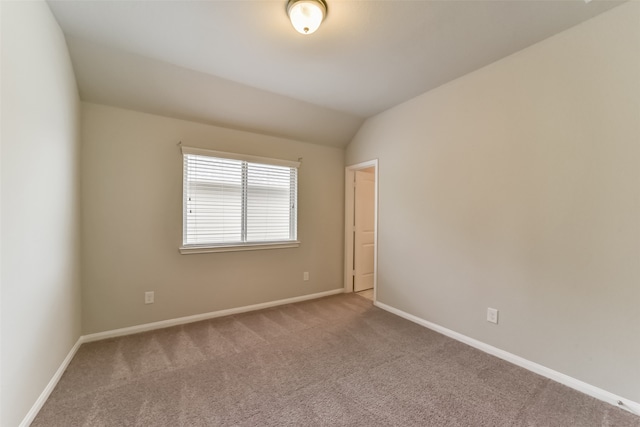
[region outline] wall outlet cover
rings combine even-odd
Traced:
[[[146,292],[145,293],[145,304],[150,304],[154,303],[154,292],[152,291],[148,291]]]
[[[487,321],[493,323],[498,324],[498,310],[493,308],[488,308],[487,311]]]

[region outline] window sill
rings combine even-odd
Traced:
[[[192,254],[207,253],[226,252],[245,251],[256,250],[275,249],[279,249],[299,247],[301,241],[287,241],[283,242],[275,242],[255,243],[245,244],[223,245],[214,246],[202,245],[197,245],[183,246],[179,248],[181,254]]]

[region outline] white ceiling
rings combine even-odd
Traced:
[[[171,1],[48,1],[66,36],[82,99],[144,111],[329,145],[344,146],[350,141],[364,119],[533,44],[617,5],[619,1],[549,0],[394,1],[328,0],[328,17],[317,32],[307,36],[299,34],[292,28],[285,11],[285,0]]]

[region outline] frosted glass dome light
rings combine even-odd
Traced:
[[[327,11],[325,0],[289,0],[287,4],[287,12],[294,28],[299,32],[303,34],[310,34],[316,31],[324,19]]]

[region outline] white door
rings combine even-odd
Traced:
[[[357,292],[373,288],[374,282],[374,229],[375,211],[374,213],[375,193],[375,175],[373,169],[359,170],[355,172],[354,236],[354,291]]]

